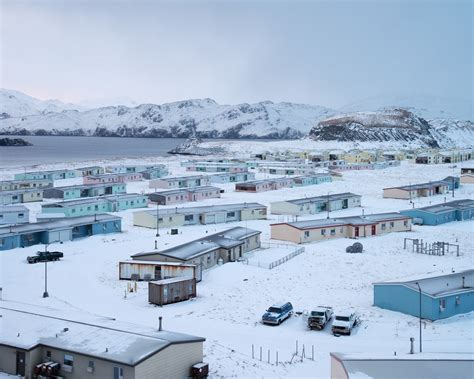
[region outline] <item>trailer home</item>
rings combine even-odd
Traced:
[[[276,179],[260,180],[251,181],[240,183],[235,183],[235,191],[244,192],[249,192],[253,193],[260,192],[276,190],[283,188],[287,188],[292,187],[294,183],[293,179],[289,178],[274,178]]]
[[[82,198],[102,196],[108,195],[125,194],[126,192],[126,184],[120,183],[112,183],[108,184],[100,184],[78,185],[58,187],[46,188],[43,194],[44,198],[56,198],[66,200]]]
[[[20,224],[29,222],[29,210],[27,207],[19,205],[19,206],[12,205],[8,206],[0,206],[0,225],[13,224]]]
[[[0,192],[0,205],[7,205],[23,203],[38,202],[43,200],[43,189],[38,188],[38,189],[21,190],[11,191],[4,191]]]
[[[150,181],[149,186],[151,188],[170,189],[191,188],[203,186],[207,186],[210,184],[210,180],[208,176],[201,175],[197,176],[184,176],[178,177],[162,178]]]
[[[213,198],[220,198],[221,189],[217,187],[209,186],[202,186],[204,187],[186,188],[173,190],[163,191],[147,194],[148,197],[151,202],[160,204],[161,205],[170,205],[183,203],[203,200]]]
[[[148,282],[148,295],[149,303],[161,306],[182,301],[188,300],[191,298],[196,297],[196,282],[195,278],[177,277],[155,281]]]
[[[197,282],[201,281],[202,273],[197,266],[193,265],[173,262],[149,261],[145,260],[127,260],[119,262],[119,279],[122,280],[148,281],[153,280],[158,280],[179,277],[195,278]]]

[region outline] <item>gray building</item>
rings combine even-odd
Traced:
[[[134,254],[131,259],[171,262],[180,262],[200,266],[197,270],[209,268],[217,264],[220,259],[224,263],[234,261],[242,257],[244,253],[254,250],[260,247],[260,231],[242,227],[236,227],[214,234],[165,250]]]
[[[0,225],[13,224],[25,223],[29,222],[29,209],[24,206],[0,206]]]
[[[134,212],[133,217],[134,225],[151,228],[156,228],[157,224],[157,219],[159,219],[159,227],[171,227],[201,224],[212,224],[232,222],[249,220],[266,219],[267,215],[267,207],[258,203],[240,203],[238,204],[227,204],[206,206],[181,208],[159,209],[158,210],[152,209]]]
[[[52,187],[53,185],[53,181],[48,179],[31,179],[29,180],[14,180],[0,181],[0,191],[11,191],[27,189],[43,188]]]
[[[333,211],[361,206],[361,196],[356,194],[347,192],[348,193],[342,193],[311,197],[302,198],[290,200],[274,202],[270,203],[271,211],[272,214],[290,215],[305,215],[314,214],[327,211]]]
[[[4,191],[0,192],[0,205],[6,205],[24,203],[35,202],[43,200],[43,188],[37,188],[35,189],[27,189],[11,191]]]
[[[166,331],[159,325],[155,328],[120,322],[110,318],[94,316],[90,314],[73,313],[0,300],[0,308],[2,315],[2,332],[0,336],[0,372],[21,376],[27,379],[36,378],[35,371],[45,372],[49,369],[54,376],[47,375],[43,377],[60,377],[70,379],[96,378],[131,379],[162,378],[186,378],[190,376],[191,368],[194,364],[202,362],[204,338]]]

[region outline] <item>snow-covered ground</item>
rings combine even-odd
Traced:
[[[43,247],[37,246],[0,252],[0,285],[3,289],[3,299],[67,310],[75,310],[114,317],[120,320],[152,326],[158,326],[158,316],[163,316],[163,328],[205,337],[205,361],[209,363],[213,378],[247,377],[310,377],[327,378],[330,373],[329,352],[353,353],[358,352],[393,355],[407,354],[410,347],[409,337],[418,338],[418,320],[410,316],[373,307],[373,282],[430,274],[445,273],[472,268],[474,261],[474,221],[455,222],[439,226],[415,226],[411,232],[360,239],[364,246],[363,254],[346,254],[345,249],[353,240],[341,239],[304,245],[305,252],[271,270],[240,262],[226,264],[206,271],[197,287],[198,297],[190,301],[159,307],[148,304],[147,283],[139,283],[137,293],[126,293],[127,282],[118,280],[118,261],[154,248],[155,230],[132,226],[132,210],[118,213],[123,219],[123,233],[93,237],[50,247],[64,252],[64,260],[48,264],[48,287],[50,298],[43,299],[44,264],[28,265],[24,259]],[[392,186],[440,179],[459,172],[459,167],[453,168],[448,165],[421,166],[403,162],[401,166],[382,170],[343,173],[343,180],[319,185],[252,194],[232,192],[232,185],[222,185],[225,191],[220,199],[211,199],[198,204],[218,204],[249,201],[267,205],[273,201],[349,191],[362,195],[362,203],[365,214],[406,209],[411,205],[405,200],[382,199],[382,188]],[[362,323],[350,337],[333,338],[328,329],[321,332],[307,330],[303,318],[296,315],[277,327],[264,326],[259,321],[267,306],[280,301],[291,301],[296,311],[308,310],[318,305],[332,306],[336,311],[353,309],[361,315]],[[448,352],[474,353],[474,312],[437,322],[426,322],[423,331],[423,347],[426,352]],[[170,235],[168,229],[161,230],[157,246],[162,249],[193,240],[209,233],[240,225],[262,231],[262,242],[271,243],[269,223],[290,219],[285,216],[269,215],[269,219],[236,223],[182,227],[179,235]],[[422,238],[425,242],[443,241],[460,244],[462,255],[431,256],[419,255],[403,249],[403,237]],[[173,175],[184,174],[179,157],[143,159],[144,162],[167,163]],[[415,200],[415,207],[452,200],[451,194]],[[455,192],[455,199],[474,198],[474,186],[465,185]],[[146,181],[128,184],[128,192],[151,192]],[[331,216],[361,215],[362,208],[331,212]],[[258,145],[250,142],[235,148],[234,152],[257,151]],[[256,253],[251,258],[274,251],[276,260],[285,255],[283,247]],[[0,179],[8,179],[14,171],[0,168]],[[293,357],[297,341],[300,355],[304,344],[306,358]],[[39,204],[28,205],[34,215],[41,209]],[[59,164],[36,167],[46,169],[63,167]],[[325,213],[298,219],[325,218]],[[78,183],[81,179],[72,179],[60,184]],[[295,141],[287,144],[290,148],[296,145]],[[257,174],[258,179],[270,175]],[[472,167],[473,161],[462,164]],[[197,206],[196,202],[182,206]],[[256,354],[252,359],[252,344]],[[277,351],[280,363],[275,363]],[[260,362],[260,346],[263,356]],[[133,161],[124,160],[113,164]],[[100,164],[113,162],[94,162]]]

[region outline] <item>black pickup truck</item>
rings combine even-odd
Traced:
[[[27,262],[31,264],[34,263],[43,262],[56,261],[63,257],[63,253],[62,252],[54,251],[38,251],[36,255],[27,257]]]

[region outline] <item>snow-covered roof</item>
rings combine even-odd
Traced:
[[[200,187],[187,188],[175,189],[156,192],[147,194],[149,197],[152,196],[161,195],[165,196],[177,194],[188,193],[200,192],[220,190],[220,188],[219,187],[209,186],[198,186]]]
[[[448,181],[451,180],[449,177],[442,180],[429,182],[425,183],[421,183],[396,187],[392,187],[384,188],[385,189],[398,189],[408,191],[412,190],[425,189],[430,189],[437,186],[446,186],[448,185]]]
[[[186,214],[184,215],[193,214],[212,213],[217,212],[234,211],[246,209],[262,209],[267,207],[263,205],[258,203],[238,203],[236,204],[226,204],[214,205],[191,207],[173,208],[163,209],[159,209],[159,215],[161,216],[173,214]],[[141,211],[135,213],[145,212],[152,216],[157,217],[157,211],[153,209],[149,210]]]
[[[285,202],[296,204],[303,204],[317,202],[327,202],[329,198],[330,201],[343,199],[356,197],[360,199],[361,195],[353,194],[355,193],[345,192],[345,193],[341,193],[333,194],[318,196],[303,198],[288,200]]]
[[[463,271],[444,275],[432,276],[405,281],[390,281],[374,283],[374,285],[397,285],[395,284],[403,285],[417,291],[419,291],[417,283],[418,282],[423,293],[433,297],[437,297],[455,294],[465,292],[474,292],[474,269],[470,269]]]
[[[447,213],[459,210],[463,210],[474,209],[474,200],[470,199],[462,199],[449,202],[418,208],[415,209],[425,212],[436,214]],[[408,212],[412,210],[407,210]]]
[[[2,316],[0,320],[0,343],[24,349],[30,349],[38,345],[42,345],[67,351],[108,360],[127,365],[133,366],[171,345],[189,342],[203,342],[204,338],[166,331],[161,331],[148,327],[121,322],[114,319],[75,312],[71,313],[63,311],[11,302],[1,301],[0,306]]]
[[[389,356],[385,354],[361,353],[342,354],[338,353],[330,353],[332,357],[341,363],[344,367],[349,379],[375,378],[380,379],[398,378],[411,379],[427,378],[434,379],[462,379],[472,377],[472,372],[474,372],[474,362],[472,353],[458,353],[454,354],[446,353],[428,353],[402,354],[395,356]]]
[[[123,185],[122,183],[99,183],[95,184],[87,184],[73,185],[67,186],[55,187],[45,188],[45,191],[51,189],[63,191],[69,190],[80,189],[99,188],[103,188],[105,187]]]
[[[129,194],[106,195],[107,196],[92,197],[76,199],[72,200],[68,200],[60,202],[45,204],[42,206],[43,208],[66,207],[78,205],[96,204],[99,203],[118,201],[130,199],[134,199],[138,197],[142,197],[146,196],[136,193],[127,193]]]
[[[175,277],[173,278],[169,278],[156,281],[151,281],[150,283],[158,285],[163,285],[175,283],[192,280],[194,278],[184,277]]]
[[[156,180],[160,180],[169,182],[185,180],[190,180],[203,179],[207,177],[208,176],[202,175],[191,175],[193,176],[188,176],[170,177],[166,177],[158,179]]]
[[[166,256],[185,261],[218,249],[223,248],[227,249],[237,246],[242,245],[244,239],[248,238],[262,233],[259,231],[242,227],[234,227],[215,234],[209,235],[199,239],[161,251],[155,251],[135,254],[131,258],[158,255]]]
[[[388,221],[406,219],[412,218],[398,213],[394,212],[392,213],[387,213],[375,214],[363,216],[353,216],[336,218],[322,219],[310,220],[285,223],[281,223],[292,226],[298,229],[311,229],[316,228],[337,226],[352,225],[369,225],[383,221]]]
[[[90,224],[97,222],[108,221],[117,221],[122,219],[120,217],[107,214],[99,214],[92,216],[84,216],[57,220],[36,222],[37,223],[29,223],[10,226],[0,228],[0,236],[10,235],[14,234],[31,232],[38,232],[48,230],[54,230],[69,229],[75,226]]]
[[[19,212],[29,212],[28,208],[24,206],[20,205],[12,205],[8,206],[0,206],[0,213]]]

